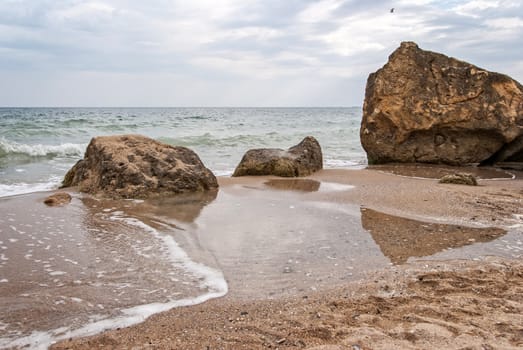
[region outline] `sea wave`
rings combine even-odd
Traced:
[[[6,157],[10,155],[23,155],[31,157],[81,157],[86,147],[85,144],[66,143],[58,145],[28,144],[19,143],[5,139],[0,139],[0,157]]]
[[[6,197],[37,192],[49,191],[58,188],[61,182],[61,178],[57,177],[51,177],[48,182],[26,183],[23,182],[11,184],[0,184],[0,197]]]
[[[273,145],[291,146],[295,141],[299,141],[305,136],[301,135],[286,135],[275,132],[269,132],[261,134],[253,134],[221,135],[214,135],[208,132],[199,135],[179,137],[178,138],[166,137],[160,137],[158,140],[165,143],[173,145],[178,145],[188,147],[212,147],[216,148],[220,147],[225,148],[230,148],[245,147],[245,150],[254,147],[265,147]]]

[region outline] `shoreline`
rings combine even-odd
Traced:
[[[389,252],[389,257],[373,257],[367,253],[379,246],[351,248],[351,240],[345,241],[340,234],[346,231],[352,235],[361,230],[360,217],[367,208],[392,217],[410,220],[393,223],[413,233],[433,224],[463,226],[486,230],[494,226],[506,229],[509,235],[500,239],[521,240],[523,191],[521,178],[506,180],[481,180],[478,187],[438,184],[436,180],[403,177],[368,169],[327,169],[302,179],[286,179],[270,177],[220,178],[220,195],[206,206],[183,212],[182,223],[186,222],[187,228],[197,223],[198,229],[188,237],[186,231],[175,237],[190,256],[221,268],[230,287],[227,296],[195,306],[173,309],[150,317],[143,323],[126,328],[101,333],[92,337],[64,341],[52,347],[56,349],[105,347],[116,348],[142,347],[157,348],[201,348],[204,344],[214,348],[305,348],[325,344],[348,346],[348,334],[356,334],[350,326],[335,320],[340,314],[325,305],[350,303],[343,313],[354,312],[354,300],[364,298],[362,305],[374,307],[401,295],[418,295],[434,303],[429,294],[412,294],[410,284],[421,273],[447,273],[450,280],[476,278],[482,269],[492,269],[501,283],[505,271],[513,271],[516,277],[506,288],[521,290],[521,257],[512,260],[499,249],[488,243],[467,242],[473,233],[456,232],[457,236],[465,238],[452,240],[447,247],[435,247],[439,253],[425,257],[416,255],[420,248],[414,247],[415,252],[402,250]],[[258,225],[251,216],[244,223],[240,218],[253,211],[279,225],[279,234],[265,241],[266,233],[255,234]],[[339,236],[317,236],[317,231],[296,236],[295,226],[318,228],[325,227],[331,234],[340,229]],[[303,250],[292,241],[298,238],[315,249],[313,255],[292,253],[292,262],[300,265],[289,265],[287,251]],[[371,331],[368,343],[358,340],[360,348],[378,348],[379,339]],[[324,254],[320,251],[325,240],[339,243]],[[361,254],[361,262],[347,260],[342,253]],[[248,236],[247,245],[235,249],[231,243]],[[376,220],[378,227],[386,227],[383,216],[371,216],[369,220]],[[266,256],[277,240],[284,249]],[[381,329],[380,314],[373,314],[377,319],[369,329]],[[400,348],[409,348],[413,344],[394,338]],[[310,310],[315,308],[326,317],[311,318]],[[512,305],[523,312],[520,299],[511,301]],[[255,266],[262,274],[259,278],[248,271]],[[479,261],[471,260],[475,253],[487,256]],[[216,231],[221,224],[227,226],[228,232]],[[169,215],[161,211],[152,213],[157,217]],[[309,329],[317,321],[326,325]],[[355,291],[348,299],[339,296]],[[492,251],[501,257],[488,257]],[[520,321],[516,316],[515,334]],[[434,245],[432,241],[424,241],[424,245]],[[397,254],[403,254],[400,260],[394,260]],[[274,215],[284,216],[275,222]],[[353,267],[349,272],[340,266]],[[473,272],[460,271],[463,266]],[[408,298],[406,302],[421,306]],[[403,263],[391,264],[386,261],[399,261]],[[251,254],[243,253],[249,247]],[[288,314],[279,314],[282,308]],[[394,283],[404,284],[393,288]],[[244,231],[252,232],[245,237]],[[294,338],[284,334],[288,331]],[[174,343],[167,342],[169,336]]]
[[[496,349],[519,349],[523,344],[522,328],[523,322],[523,263],[519,260],[488,259],[482,262],[472,261],[428,262],[421,266],[404,265],[393,270],[370,273],[366,279],[336,288],[272,300],[240,300],[227,296],[194,306],[179,308],[155,315],[140,324],[127,328],[108,331],[95,336],[64,341],[54,345],[50,349],[116,349],[139,348],[164,349],[275,349],[337,350],[348,349],[432,349],[437,348],[456,349],[471,348]]]

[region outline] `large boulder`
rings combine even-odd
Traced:
[[[422,50],[414,42],[403,42],[399,48],[391,54],[385,66],[368,76],[360,135],[362,145],[367,153],[369,164],[396,162],[442,163],[456,165],[475,163],[492,163],[500,161],[523,161],[523,85],[505,75],[490,72],[467,63],[441,54]]]
[[[314,137],[308,136],[301,141],[298,145],[292,147],[287,150],[277,149],[253,149],[246,152],[241,161],[235,170],[232,176],[267,175],[272,175],[284,177],[295,177],[306,176],[323,168],[323,160],[321,148],[318,142]]]
[[[156,195],[174,194],[196,192],[217,189],[218,185],[216,178],[210,170],[205,167],[197,155],[191,150],[184,147],[174,147],[140,135],[120,135],[97,137],[93,138],[87,148],[84,158],[71,168],[63,180],[63,187],[78,186],[80,191],[115,198],[143,198]]]

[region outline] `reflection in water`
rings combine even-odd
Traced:
[[[182,222],[190,223],[195,221],[199,216],[203,208],[215,200],[217,196],[218,190],[213,190],[204,192],[183,194],[162,198],[151,199],[144,202],[138,207],[140,211],[146,211],[156,216],[172,218]]]
[[[487,167],[476,167],[472,166],[464,167],[455,167],[443,165],[422,164],[388,164],[384,165],[372,165],[367,168],[387,172],[397,175],[412,177],[429,178],[438,179],[444,176],[460,172],[468,173],[472,174],[480,179],[489,179],[502,178],[509,179],[515,176],[513,173],[499,168]]]
[[[122,206],[122,200],[109,200],[111,199],[98,200],[88,197],[83,199],[84,204],[89,207],[93,214],[100,210],[100,208],[117,208],[124,211],[128,215],[140,217],[145,213],[150,217],[173,219],[183,223],[193,223],[199,216],[203,208],[215,200],[217,196],[218,190],[194,193],[180,194],[174,196],[153,198],[144,200],[133,200],[127,201],[127,205]]]
[[[382,252],[386,256],[395,264],[405,263],[411,257],[420,257],[429,256],[450,248],[456,248],[480,242],[489,242],[506,234],[506,231],[498,228],[475,228],[453,225],[429,223],[389,215],[367,208],[361,208],[362,227],[370,233]]]
[[[306,192],[315,192],[319,190],[321,182],[309,179],[272,179],[265,182],[264,184],[272,188],[279,190],[288,190]]]

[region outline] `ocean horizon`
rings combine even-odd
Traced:
[[[124,134],[141,134],[168,144],[189,147],[198,154],[206,166],[218,176],[230,176],[246,151],[253,148],[287,148],[299,143],[305,136],[315,136],[322,146],[325,168],[362,166],[366,164],[366,156],[359,142],[359,129],[361,121],[361,107],[350,107],[0,107],[0,197],[49,190],[58,188],[67,170],[82,157],[91,138],[97,136]]]

